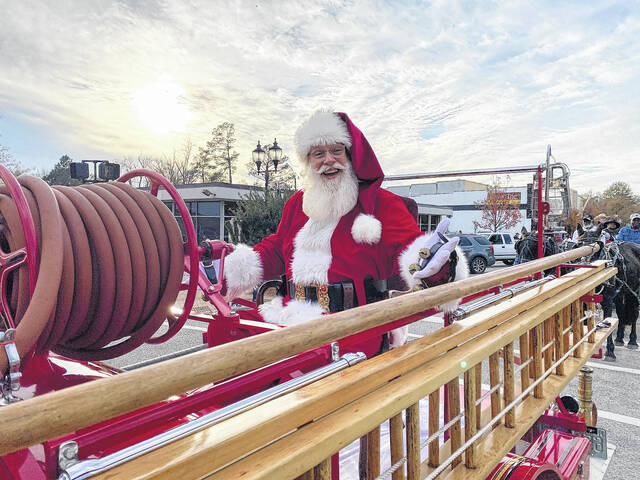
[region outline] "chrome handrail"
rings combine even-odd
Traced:
[[[461,305],[453,312],[449,314],[450,321],[458,321],[463,319],[480,309],[498,302],[499,301],[506,298],[512,298],[520,292],[540,285],[556,278],[554,275],[549,275],[536,280],[529,281],[503,288],[499,293],[481,299],[473,302]]]
[[[345,354],[340,359],[322,367],[218,410],[205,415],[197,419],[173,428],[150,438],[98,459],[77,460],[78,444],[72,441],[61,444],[59,448],[59,472],[58,480],[82,480],[94,476],[163,446],[209,427],[229,418],[256,407],[271,400],[356,364],[368,358],[363,352]]]

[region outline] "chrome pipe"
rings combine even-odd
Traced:
[[[57,480],[81,480],[92,477],[168,444],[228,419],[258,406],[358,363],[366,359],[366,355],[362,352],[345,354],[337,361],[242,400],[179,426],[101,458],[78,461],[62,468]]]
[[[459,306],[455,311],[450,314],[450,318],[454,321],[461,320],[465,318],[474,312],[480,309],[498,302],[506,298],[512,298],[517,294],[524,290],[535,287],[542,284],[555,279],[555,276],[551,275],[534,281],[526,282],[503,289],[501,292],[489,297],[486,297],[474,302]]]
[[[479,169],[437,172],[431,172],[411,174],[385,175],[384,181],[409,180],[432,178],[437,178],[457,176],[476,175],[512,174],[519,173],[536,172],[538,168],[538,164],[533,166],[508,167],[496,168]],[[545,165],[543,164],[541,169],[545,170]]]

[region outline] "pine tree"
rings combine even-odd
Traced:
[[[75,186],[81,184],[81,181],[76,179],[72,179],[70,173],[70,165],[73,160],[67,155],[63,155],[50,172],[43,176],[43,180],[50,185],[54,185]]]
[[[239,154],[233,149],[236,141],[234,124],[225,122],[212,129],[212,138],[207,143],[205,148],[200,148],[200,153],[196,164],[198,172],[204,182],[207,177],[219,180],[228,174],[229,183],[232,183],[232,174],[237,168],[236,162]]]

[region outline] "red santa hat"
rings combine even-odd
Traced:
[[[358,201],[363,211],[355,220],[352,229],[352,235],[357,242],[374,244],[379,241],[381,233],[381,224],[374,216],[376,198],[382,182],[384,178],[384,174],[370,144],[362,133],[353,123],[345,113],[319,110],[300,126],[295,135],[295,142],[298,156],[301,162],[306,163],[309,151],[314,146],[340,143],[345,145],[349,151],[352,165],[355,174],[359,181],[359,192]]]

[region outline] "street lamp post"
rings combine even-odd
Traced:
[[[282,159],[282,150],[278,145],[275,137],[273,144],[266,149],[263,149],[259,140],[257,146],[252,152],[252,159],[256,166],[258,174],[260,174],[262,169],[264,170],[265,186],[265,194],[268,192],[269,176],[271,172],[277,172],[278,165]]]

